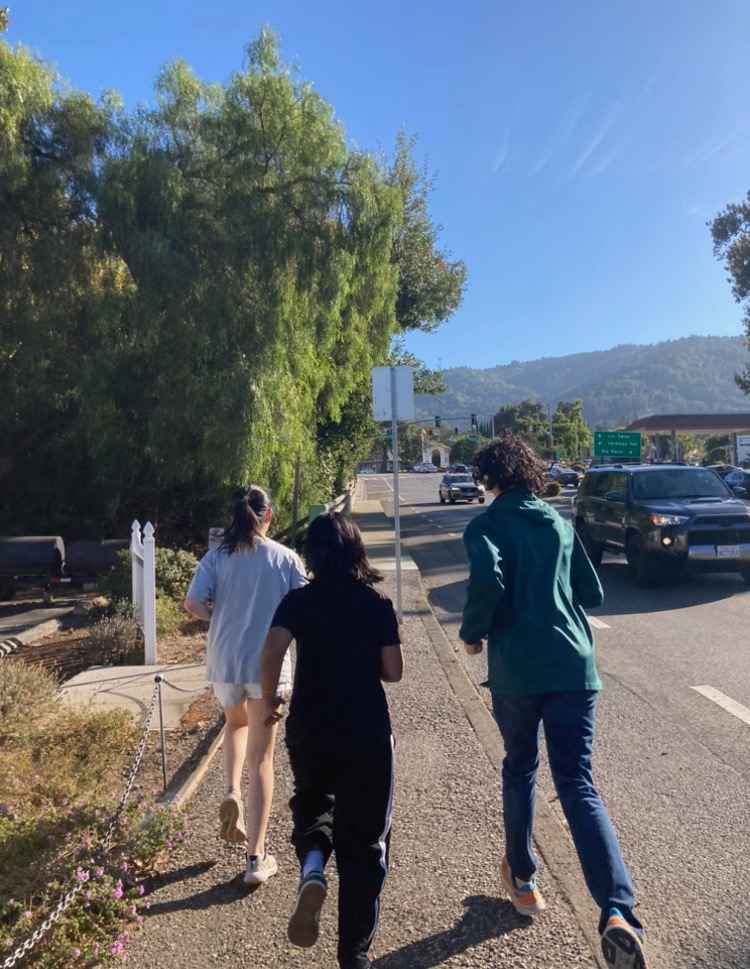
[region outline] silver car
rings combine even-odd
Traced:
[[[485,489],[481,484],[477,484],[471,474],[446,474],[441,481],[439,488],[439,500],[442,505],[448,502],[453,504],[459,501],[473,502],[476,498],[481,505],[485,502]]]

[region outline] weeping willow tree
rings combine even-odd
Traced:
[[[99,104],[63,89],[47,69],[21,50],[0,46],[0,113],[20,81],[29,95],[16,98],[12,140],[3,142],[0,169],[12,206],[0,229],[14,256],[0,256],[0,294],[4,295],[0,357],[3,381],[22,355],[29,359],[16,376],[13,416],[0,415],[0,424],[21,436],[34,427],[34,408],[44,404],[35,445],[13,459],[12,499],[1,513],[3,528],[29,527],[40,518],[48,528],[84,533],[121,528],[134,516],[151,516],[166,533],[200,529],[217,518],[231,488],[249,480],[271,487],[283,519],[289,513],[295,464],[302,468],[303,502],[329,497],[351,470],[372,436],[368,393],[370,368],[386,359],[394,332],[418,325],[417,295],[410,300],[408,321],[399,320],[398,308],[416,292],[432,327],[441,310],[424,297],[426,253],[405,268],[405,226],[410,225],[406,150],[399,148],[400,179],[375,157],[351,148],[330,104],[281,62],[274,37],[265,31],[247,50],[246,64],[223,85],[204,84],[182,61],[167,66],[157,80],[155,105],[127,114],[111,95]],[[24,237],[24,249],[12,248],[17,237]],[[452,263],[460,291],[464,279]]]

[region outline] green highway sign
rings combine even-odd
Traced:
[[[594,435],[594,443],[593,452],[595,457],[602,458],[614,458],[641,459],[641,432],[597,431]]]

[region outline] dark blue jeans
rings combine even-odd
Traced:
[[[504,740],[506,755],[502,768],[504,817],[507,855],[512,874],[521,881],[531,880],[539,864],[532,844],[536,773],[539,762],[539,724],[543,723],[552,777],[579,857],[589,891],[602,912],[601,932],[608,908],[617,907],[634,927],[642,927],[633,914],[634,890],[616,835],[606,809],[593,784],[592,758],[597,691],[578,691],[521,696],[492,695],[494,714]]]

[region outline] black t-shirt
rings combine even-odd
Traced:
[[[306,586],[288,593],[277,609],[272,625],[282,627],[291,632],[297,643],[297,658],[293,691],[287,725],[287,741],[314,740],[344,744],[349,740],[360,743],[390,734],[390,722],[387,703],[381,680],[381,652],[383,647],[400,643],[399,628],[391,600],[371,587],[352,579],[335,582],[314,580]]]

